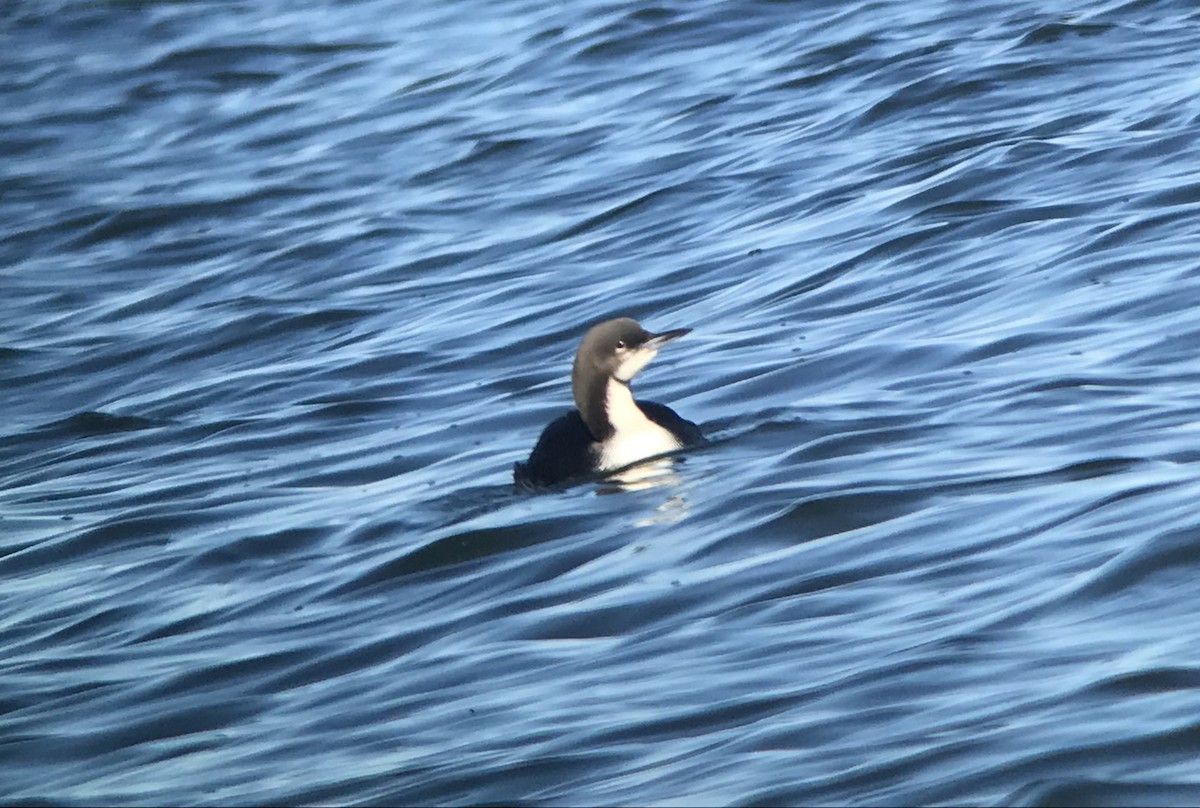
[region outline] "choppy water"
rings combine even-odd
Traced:
[[[81,803],[949,804],[1194,803],[1200,799],[1200,473],[1200,62],[1200,13],[1192,3],[722,2],[12,2],[0,8],[0,800]],[[680,463],[670,485],[612,494],[591,485],[534,497],[513,492],[509,469],[569,401],[568,362],[585,323],[620,312],[658,329],[694,326],[639,378],[640,395],[669,402],[717,440]]]

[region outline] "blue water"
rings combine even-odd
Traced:
[[[1200,391],[1200,11],[1191,3],[582,1],[9,2],[0,7],[0,644],[0,803],[109,804],[1190,804],[1200,801]],[[535,496],[514,491],[509,470],[568,403],[570,358],[586,324],[621,313],[655,330],[692,326],[638,377],[638,395],[667,402],[714,438],[658,485],[631,491],[593,483]]]

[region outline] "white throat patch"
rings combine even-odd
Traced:
[[[602,444],[600,467],[602,471],[619,469],[647,458],[670,452],[681,447],[681,443],[667,430],[648,419],[635,402],[631,390],[627,385],[610,380],[607,385],[605,403],[606,413],[614,431],[612,436]],[[653,356],[651,352],[640,364],[644,365]]]
[[[630,351],[614,372],[614,376],[621,381],[627,383],[656,356],[657,350],[642,348]]]

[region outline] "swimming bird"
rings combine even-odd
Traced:
[[[525,487],[553,486],[615,471],[687,446],[706,442],[700,428],[664,404],[634,399],[629,383],[666,343],[690,332],[691,328],[681,328],[654,334],[629,317],[599,322],[586,332],[576,353],[572,370],[572,392],[576,407],[550,423],[541,434],[527,461],[514,464],[514,482]]]

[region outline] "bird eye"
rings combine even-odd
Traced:
[[[624,340],[618,340],[616,343],[616,348],[619,349],[623,349],[627,346]]]

